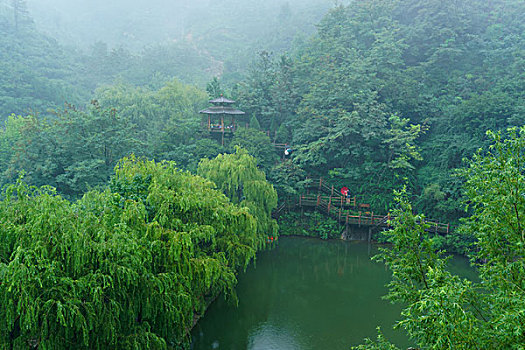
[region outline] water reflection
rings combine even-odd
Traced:
[[[299,327],[290,327],[293,325],[284,325],[272,320],[272,321],[261,324],[250,332],[248,340],[248,350],[300,350],[305,349],[304,338],[298,337],[299,331]]]
[[[334,349],[348,349],[350,345],[360,344],[366,336],[376,338],[376,328],[379,324],[387,337],[401,346],[409,346],[407,339],[401,331],[393,331],[392,327],[399,315],[401,308],[380,298],[388,292],[385,286],[391,276],[382,264],[370,261],[367,243],[356,243],[297,238],[282,238],[277,249],[259,254],[256,265],[249,268],[246,274],[239,276],[238,294],[239,307],[228,305],[222,297],[212,304],[205,317],[198,323],[193,333],[195,350],[208,349],[255,349],[291,349],[295,350]],[[376,254],[373,247],[370,254]]]

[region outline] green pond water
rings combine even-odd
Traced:
[[[366,337],[376,338],[376,327],[380,326],[386,337],[397,345],[405,348],[411,345],[402,330],[393,330],[392,325],[400,318],[401,305],[393,305],[380,298],[388,292],[385,284],[390,280],[390,274],[383,264],[370,261],[370,256],[378,252],[376,247],[363,243],[285,237],[280,239],[276,249],[259,253],[256,264],[252,265],[239,278],[237,293],[240,302],[237,307],[220,297],[211,305],[206,314],[194,328],[192,334],[194,350],[215,349],[242,350],[334,350],[343,349],[348,350],[350,346],[361,344]],[[470,270],[466,259],[455,259],[453,269],[468,275]]]

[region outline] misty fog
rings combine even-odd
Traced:
[[[90,1],[84,0],[27,0],[28,8],[38,27],[62,41],[75,44],[85,48],[97,41],[107,42],[111,47],[120,46],[133,49],[140,49],[145,45],[161,42],[177,42],[183,40],[205,44],[210,41],[221,40],[221,36],[226,36],[231,40],[236,40],[246,43],[255,43],[264,33],[279,31],[279,26],[284,26],[289,22],[301,22],[300,32],[307,34],[312,32],[315,25],[330,7],[334,6],[334,0],[312,0],[308,1],[294,0],[245,1],[241,0],[199,0],[183,1],[153,0],[149,1],[139,0]]]

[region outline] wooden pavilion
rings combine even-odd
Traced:
[[[227,99],[222,96],[209,102],[213,105],[205,109],[198,112],[207,115],[207,123],[206,128],[211,133],[221,133],[221,142],[223,146],[225,133],[232,134],[237,129],[238,125],[234,117],[246,114],[245,113],[232,107],[235,101]]]

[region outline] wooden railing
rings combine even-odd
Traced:
[[[300,207],[298,208],[310,207],[325,213],[330,216],[347,225],[373,226],[380,227],[390,227],[393,218],[388,214],[376,214],[370,210],[370,204],[366,203],[359,203],[355,196],[351,197],[343,196],[334,186],[322,179],[311,179],[306,187],[307,189],[307,194],[302,194],[295,198],[282,203],[274,212],[278,215],[287,208]],[[424,220],[427,225],[427,231],[444,234],[448,234],[451,229],[450,224],[442,223],[432,220]]]
[[[308,190],[317,191],[318,194],[324,194],[333,198],[332,202],[333,205],[346,206],[358,207],[363,208],[370,208],[370,204],[364,203],[358,203],[356,196],[345,196],[341,194],[340,190],[333,185],[331,185],[325,180],[321,178],[317,179],[311,178],[313,179],[307,178],[307,180],[310,180],[308,186],[307,184],[307,192],[311,192]]]
[[[345,208],[346,203],[341,202],[342,196],[329,196],[318,194],[310,194],[308,195],[299,195],[296,205],[300,207],[313,207],[320,211],[325,213],[343,223],[357,225],[390,227],[393,218],[388,214],[374,214],[374,212],[358,210],[357,213],[355,208],[363,209],[355,205],[355,198],[352,199],[351,206],[353,210]],[[425,223],[430,226],[426,229],[431,232],[442,233],[450,233],[450,225],[430,220],[425,220]]]
[[[273,143],[274,147],[278,149],[283,149],[283,150],[287,148],[288,146],[289,148],[289,145],[285,143]]]

